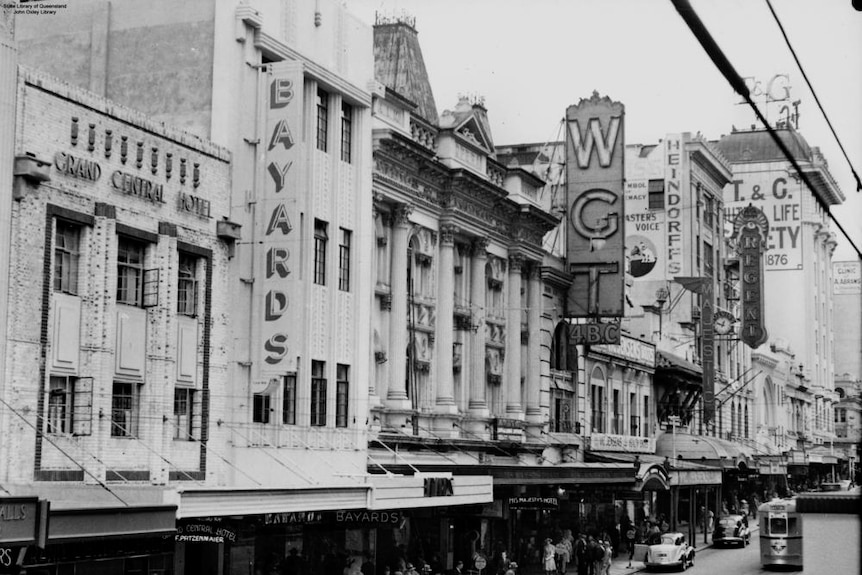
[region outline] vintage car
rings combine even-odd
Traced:
[[[650,569],[677,567],[683,570],[694,565],[695,549],[687,543],[683,534],[678,532],[669,532],[661,535],[659,544],[649,545],[645,560],[645,566]]]
[[[750,543],[751,537],[747,517],[743,515],[735,514],[721,516],[715,526],[713,534],[713,546],[726,545],[737,545],[743,548]]]

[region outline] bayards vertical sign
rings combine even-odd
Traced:
[[[625,262],[624,227],[624,106],[594,92],[590,99],[584,99],[566,109],[567,141],[567,244],[566,257],[569,271],[574,279],[568,293],[566,313],[568,317],[622,317],[623,310]]]
[[[293,62],[281,62],[271,65],[265,99],[266,105],[265,138],[260,141],[264,154],[264,178],[258,206],[257,233],[263,245],[257,260],[256,278],[260,281],[261,289],[257,291],[259,320],[261,327],[260,350],[257,377],[263,379],[279,376],[296,369],[296,355],[292,350],[300,318],[295,300],[299,288],[295,267],[298,263],[298,231],[297,197],[299,190],[303,77],[301,64]]]
[[[764,323],[763,276],[763,256],[769,234],[769,220],[760,208],[749,205],[737,214],[734,223],[734,237],[737,241],[741,270],[742,327],[740,337],[745,344],[754,349],[766,342],[768,336]]]

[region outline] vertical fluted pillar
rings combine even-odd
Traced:
[[[454,236],[456,228],[450,225],[442,225],[440,229],[440,252],[438,272],[438,287],[436,329],[436,356],[437,376],[436,411],[449,413],[455,411],[453,371],[454,289]]]
[[[406,384],[406,352],[408,343],[407,308],[407,267],[409,263],[407,258],[409,226],[409,217],[413,207],[406,205],[400,205],[395,210],[393,221],[392,242],[391,292],[392,298],[390,318],[389,362],[391,366],[387,397],[387,406],[396,409],[406,409],[410,407]]]
[[[470,385],[470,394],[469,407],[475,416],[484,417],[488,415],[488,407],[486,398],[485,343],[485,305],[487,281],[486,276],[488,238],[477,238],[472,245],[471,274],[471,306],[473,331],[471,338]]]
[[[541,386],[541,353],[540,342],[542,306],[541,262],[531,262],[529,272],[528,295],[528,310],[527,317],[529,334],[527,360],[527,403],[526,410],[527,420],[531,423],[543,423],[540,404]]]
[[[509,416],[516,417],[522,414],[521,397],[521,297],[523,256],[516,253],[509,256],[507,311],[506,316],[506,355],[505,359],[506,375],[506,411]]]

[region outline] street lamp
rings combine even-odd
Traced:
[[[657,289],[655,294],[656,300],[656,307],[658,311],[659,319],[659,341],[662,337],[662,319],[663,307],[665,303],[669,297],[669,290],[665,287]]]

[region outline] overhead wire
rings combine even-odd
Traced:
[[[774,8],[770,0],[765,1],[775,21],[779,28],[787,46],[793,57],[795,62],[811,93],[837,143],[849,166],[857,185],[857,192],[862,191],[862,182],[851,161],[847,153],[815,91],[790,41],[785,29]]]
[[[753,100],[745,83],[728,60],[690,4],[689,0],[670,0],[684,21],[710,58],[734,90],[741,95],[752,109],[784,156],[793,167],[800,179],[805,183],[815,200],[844,236],[861,261],[862,253],[845,229],[830,211],[828,205],[818,196],[813,185],[793,155]]]

